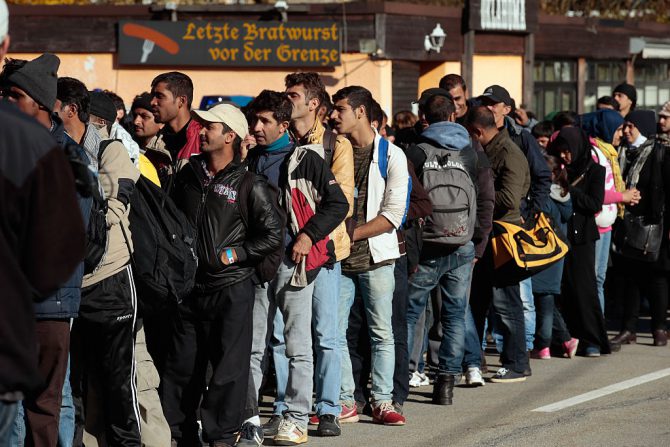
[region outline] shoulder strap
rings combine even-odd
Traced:
[[[389,145],[387,140],[384,137],[380,138],[378,153],[378,164],[381,176],[385,181],[387,178],[388,172],[388,153]]]
[[[333,131],[326,129],[324,132],[323,140],[324,156],[327,165],[330,166],[332,165],[333,154],[335,149],[337,136]]]
[[[99,145],[98,154],[99,161],[102,157],[103,153],[108,146],[112,143],[114,142],[118,142],[122,143],[123,142],[119,139],[105,139],[107,140],[102,140]]]

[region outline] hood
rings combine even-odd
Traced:
[[[507,129],[510,136],[519,134],[525,129],[516,123],[516,122],[513,118],[509,116],[505,116],[504,119],[505,128]]]
[[[591,154],[591,145],[587,135],[582,129],[575,127],[564,127],[558,134],[554,141],[549,146],[549,154],[560,157],[561,151],[568,150],[571,154],[572,162],[567,166],[568,180],[572,182],[585,172],[593,161]]]
[[[458,124],[450,122],[440,122],[431,124],[427,129],[425,129],[420,137],[428,139],[436,143],[441,147],[452,150],[461,150],[466,148],[471,145],[470,137],[466,129],[462,126]]]
[[[595,112],[585,114],[581,116],[581,128],[590,136],[598,138],[610,144],[611,144],[616,130],[623,124],[624,120],[619,113],[613,110],[603,109]]]

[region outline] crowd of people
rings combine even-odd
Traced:
[[[187,75],[176,71],[159,74],[130,104],[111,91],[92,91],[78,79],[59,76],[60,59],[48,52],[33,60],[4,59],[10,38],[0,26],[0,207],[0,273],[5,295],[0,312],[0,445],[18,446],[258,446],[270,438],[276,446],[308,443],[309,425],[317,436],[339,436],[345,423],[357,423],[363,414],[379,425],[403,426],[409,416],[403,410],[410,388],[432,385],[432,404],[452,405],[455,385],[470,387],[526,381],[532,374],[530,359],[600,357],[635,342],[642,297],[648,299],[654,346],[666,346],[670,214],[664,211],[670,196],[670,101],[659,113],[636,108],[636,87],[623,83],[591,113],[558,112],[539,122],[499,84],[471,97],[462,77],[452,73],[417,98],[418,116],[408,110],[395,113],[391,124],[368,88],[350,85],[329,96],[317,72],[288,73],[284,85],[261,91],[245,108],[224,102],[203,110],[192,109],[193,83]],[[565,257],[535,274],[516,275],[503,268],[492,240],[496,221],[524,228],[542,213],[570,247]],[[142,227],[132,210],[149,184],[158,191],[163,209],[174,209],[180,225],[194,236],[178,242],[193,248],[194,270],[170,258],[146,259],[144,234],[162,230]],[[157,309],[140,265],[149,261],[156,276],[177,277],[187,294]],[[486,345],[498,351],[501,367],[487,377]],[[259,404],[263,394],[274,397],[272,416],[261,424]],[[608,340],[604,312],[619,317],[621,333]]]

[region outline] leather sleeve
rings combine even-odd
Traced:
[[[283,243],[283,231],[285,224],[274,203],[274,197],[266,181],[259,176],[254,182],[250,191],[247,204],[248,208],[249,226],[244,244],[241,251],[236,249],[240,261],[250,260],[258,261],[279,249]]]

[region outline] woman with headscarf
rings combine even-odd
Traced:
[[[560,157],[565,164],[568,175],[569,191],[573,206],[573,213],[568,222],[568,238],[571,246],[565,260],[562,289],[562,312],[571,335],[580,340],[578,353],[590,357],[597,357],[611,352],[604,321],[597,294],[595,266],[595,242],[600,238],[594,215],[601,211],[604,198],[605,169],[593,160],[590,141],[584,131],[576,127],[565,127],[558,134],[549,147],[549,153]]]
[[[637,218],[641,218],[645,225],[649,225],[662,223],[661,244],[657,258],[627,248],[620,237],[615,237],[615,262],[623,274],[625,286],[623,304],[623,313],[620,333],[611,341],[628,344],[636,342],[636,333],[641,295],[644,291],[650,303],[651,327],[654,347],[667,345],[666,322],[666,313],[668,305],[668,273],[670,269],[670,248],[668,242],[668,232],[670,225],[670,157],[665,146],[656,141],[655,134],[656,126],[655,113],[650,110],[635,110],[626,116],[624,126],[624,134],[627,144],[620,152],[620,165],[627,188],[635,187],[640,190],[641,199],[636,206],[626,205],[626,212]]]
[[[598,294],[601,310],[605,315],[605,306],[604,287],[607,271],[611,244],[612,228],[617,216],[622,217],[625,204],[636,204],[639,200],[639,192],[635,187],[626,189],[619,167],[618,154],[613,144],[616,132],[623,126],[624,120],[619,113],[613,110],[605,109],[581,115],[581,127],[591,139],[589,139],[594,150],[593,159],[606,169],[605,183],[605,194],[602,209],[596,216],[596,221],[600,237],[596,243],[596,260],[595,264]]]

